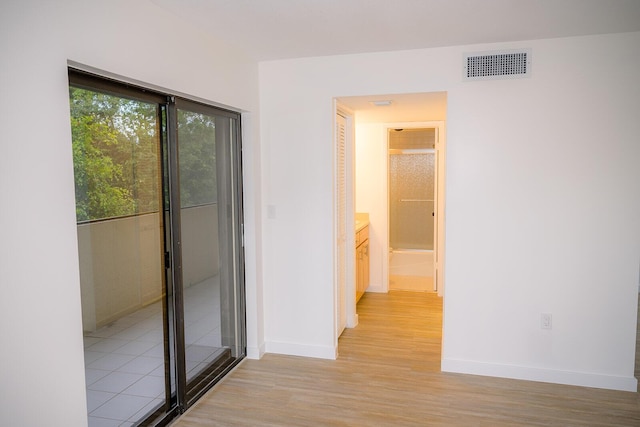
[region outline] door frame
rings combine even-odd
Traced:
[[[167,96],[167,139],[162,144],[167,153],[166,169],[161,174],[167,175],[166,188],[169,204],[168,232],[166,236],[165,249],[169,251],[170,264],[165,267],[167,285],[172,286],[174,322],[168,326],[173,328],[176,393],[177,405],[182,413],[189,408],[246,356],[246,341],[244,276],[245,272],[243,238],[242,232],[244,223],[242,190],[241,117],[238,113],[182,97]],[[216,202],[218,211],[226,212],[227,224],[222,225],[219,215],[217,221],[218,233],[220,296],[221,326],[223,339],[233,335],[236,340],[232,351],[233,357],[205,375],[188,379],[186,352],[187,346],[186,339],[187,325],[185,321],[186,312],[183,254],[183,225],[180,177],[181,172],[178,110],[204,114],[215,118],[215,147],[217,194]],[[232,304],[228,306],[223,304],[225,283],[231,283],[236,297],[229,299]],[[236,314],[231,322],[238,330],[225,331],[225,309]],[[228,245],[227,250],[222,250],[225,240]],[[219,123],[231,119],[234,123]]]
[[[158,257],[163,285],[160,301],[163,313],[162,319],[165,399],[164,404],[138,422],[144,424],[165,425],[189,408],[204,394],[247,356],[244,241],[244,202],[243,193],[241,113],[170,91],[145,85],[74,63],[68,66],[69,86],[75,87],[155,104],[158,109],[157,141],[158,171],[158,211],[161,233]],[[216,365],[211,365],[210,371],[195,378],[188,379],[186,367],[185,316],[181,228],[183,223],[181,217],[179,146],[177,109],[203,113],[216,118],[233,119],[234,123],[223,126],[216,126],[216,160],[224,159],[216,168],[217,174],[218,205],[226,199],[225,209],[231,217],[230,224],[217,225],[231,242],[227,261],[221,257],[221,262],[232,266],[228,282],[233,284],[234,298],[229,298],[230,303],[227,307],[220,303],[220,311],[231,308],[234,314],[232,321],[236,328],[233,332],[235,348],[231,348],[233,356]],[[186,388],[190,383],[194,385],[191,389]]]
[[[336,350],[338,346],[338,339],[342,331],[341,325],[344,319],[340,319],[341,295],[345,298],[342,302],[346,308],[346,328],[352,328],[358,325],[358,316],[356,312],[355,285],[355,197],[354,189],[355,177],[354,159],[355,147],[355,113],[347,107],[334,100],[333,110],[334,170],[334,238],[334,342]],[[336,118],[337,114],[343,116],[346,122],[345,141],[345,159],[344,176],[339,176],[338,159],[339,142],[337,136],[337,129]],[[345,212],[339,212],[338,193],[338,187],[340,180],[344,180],[346,195]],[[341,283],[340,274],[340,266],[343,262],[346,278],[345,283]],[[345,244],[344,259],[339,259],[338,245]],[[339,233],[343,220],[345,233],[344,242],[342,242]],[[344,294],[341,293],[340,286],[344,286]]]

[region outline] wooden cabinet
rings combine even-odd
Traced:
[[[356,303],[360,299],[368,287],[369,285],[369,266],[370,268],[369,259],[369,227],[366,226],[356,233]]]

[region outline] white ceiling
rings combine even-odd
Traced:
[[[180,19],[185,19],[205,32],[242,51],[259,61],[303,57],[358,53],[525,40],[634,31],[640,31],[640,0],[150,0]]]
[[[409,122],[420,122],[446,119],[446,92],[434,92],[428,93],[391,94],[368,96],[355,96],[338,98],[339,102],[355,112],[355,116],[358,123],[386,123]],[[374,106],[371,101],[389,100],[393,102],[388,106]]]
[[[640,31],[640,0],[150,0],[155,4],[213,37],[259,61],[319,56],[400,50],[599,34]],[[446,92],[414,94],[381,94],[369,96],[339,98],[339,102],[355,111],[357,122],[409,122],[446,119]],[[373,107],[369,101],[386,99],[394,101],[389,107]]]

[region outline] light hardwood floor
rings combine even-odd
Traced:
[[[388,294],[365,294],[358,305],[360,324],[357,328],[345,330],[339,342],[339,358],[335,361],[267,354],[260,360],[246,360],[175,423],[173,427],[219,426],[640,426],[640,401],[638,393],[623,392],[475,376],[444,373],[440,372],[441,314],[441,301],[435,294],[395,291]]]

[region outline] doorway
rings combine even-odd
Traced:
[[[70,68],[69,72],[71,117],[85,356],[85,370],[89,425],[164,425],[191,406],[198,398],[244,357],[246,350],[244,319],[244,265],[241,235],[242,223],[240,152],[240,119],[239,114],[189,100],[109,80]]]
[[[435,160],[439,176],[444,178],[445,130],[447,96],[446,92],[425,93],[397,94],[354,96],[336,98],[337,103],[352,112],[353,119],[354,139],[352,151],[348,154],[346,163],[355,169],[346,175],[346,181],[352,185],[350,195],[353,204],[346,216],[347,226],[353,227],[356,212],[368,213],[370,228],[370,283],[366,293],[389,292],[389,218],[388,195],[388,146],[387,140],[389,129],[436,128],[441,142],[439,155]],[[438,286],[438,296],[444,296],[444,278],[442,273],[444,240],[444,203],[437,204],[438,196],[444,201],[444,179],[440,179],[436,187],[434,218],[438,218],[438,234],[435,238],[433,254],[433,277]],[[352,272],[355,256],[353,251],[347,255],[346,262]],[[353,297],[352,306],[355,314],[357,306]],[[350,246],[354,242],[348,242],[348,250],[354,250]],[[355,280],[354,276],[350,275],[349,280]]]

